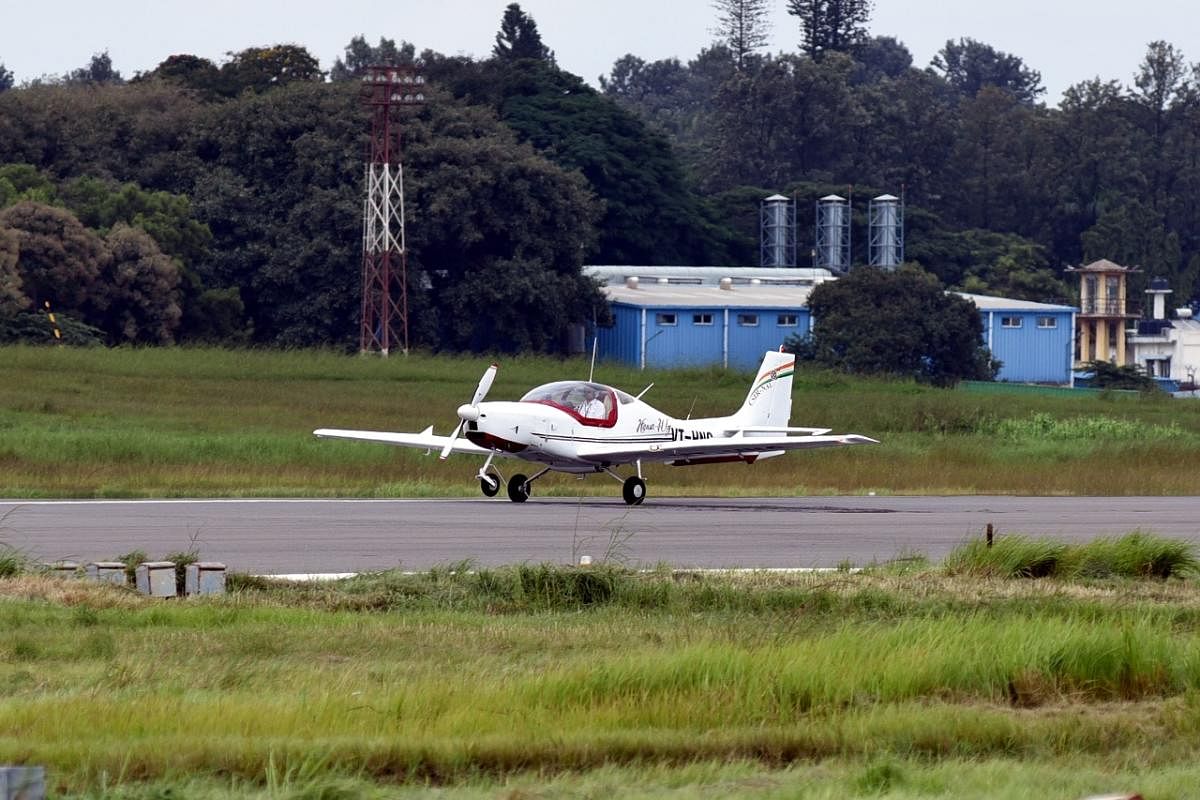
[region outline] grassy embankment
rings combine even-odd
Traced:
[[[1120,575],[1195,570],[1190,547],[1140,538],[1076,548],[1003,538],[994,552],[961,550],[941,568],[913,562],[862,573],[703,575],[539,567],[368,576],[332,585],[288,586],[244,578],[228,597],[156,603],[119,589],[29,575],[0,581],[0,762],[45,763],[59,792],[96,797],[364,797],[416,793],[436,786],[455,796],[682,796],[1070,798],[1119,789],[1142,791],[1147,798],[1184,798],[1200,784],[1200,584]],[[1030,581],[988,575],[1040,571],[1048,548],[1056,554],[1050,573],[1075,576]]]
[[[309,431],[322,426],[374,429],[450,431],[456,406],[468,399],[489,359],[414,356],[383,361],[309,351],[287,353],[181,349],[87,350],[0,347],[0,497],[255,496],[357,495],[377,497],[474,494],[474,461],[458,458],[444,464],[415,452],[365,444],[313,440]],[[1128,396],[1006,394],[934,389],[903,382],[853,379],[819,372],[800,372],[795,385],[793,424],[824,425],[881,439],[882,446],[793,454],[748,467],[648,468],[654,494],[984,493],[1055,494],[1200,494],[1200,474],[1192,467],[1200,440],[1200,403]],[[677,416],[725,414],[741,404],[750,376],[708,369],[645,373],[601,364],[596,377],[635,392],[656,381],[646,400]],[[540,382],[587,374],[587,362],[518,357],[503,361],[491,398],[512,400]],[[538,484],[539,494],[612,494],[617,488],[609,479],[577,480],[552,476]]]

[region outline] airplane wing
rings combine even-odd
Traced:
[[[743,461],[752,462],[757,459],[771,457],[790,450],[845,446],[861,444],[877,444],[877,440],[855,434],[838,435],[766,436],[735,437],[716,439],[674,441],[650,444],[639,447],[624,443],[581,446],[577,452],[579,458],[599,464],[628,463],[637,460],[656,462],[669,462],[677,466],[724,461]]]
[[[433,435],[431,426],[419,433],[403,433],[334,429],[319,429],[312,432],[318,438],[326,438],[368,441],[427,450],[441,451],[450,440],[449,436]],[[462,437],[453,442],[452,452],[480,455],[488,455],[491,451],[471,443]]]

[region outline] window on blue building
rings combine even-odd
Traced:
[[[798,318],[797,314],[779,314],[777,318],[777,325],[781,327],[796,327]]]
[[[754,327],[759,325],[759,319],[757,314],[737,314],[737,325],[742,326]]]
[[[1037,327],[1040,329],[1053,329],[1057,328],[1057,318],[1050,316],[1037,317]]]
[[[674,313],[656,313],[656,324],[660,326],[677,326],[677,315]]]
[[[693,325],[710,326],[713,324],[713,315],[710,313],[698,313],[693,315]]]
[[[1003,316],[1001,319],[1001,328],[1022,328],[1022,318],[1018,316]]]

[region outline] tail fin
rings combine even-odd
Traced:
[[[765,355],[747,396],[742,406],[734,416],[737,421],[746,426],[788,426],[790,418],[795,354],[769,351]]]

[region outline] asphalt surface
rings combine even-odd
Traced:
[[[202,559],[225,562],[231,570],[258,573],[321,573],[365,571],[399,566],[418,569],[470,559],[483,566],[543,561],[574,563],[582,556],[617,558],[635,567],[665,563],[679,567],[829,567],[847,561],[859,566],[917,552],[937,560],[969,537],[981,536],[990,521],[998,533],[1019,532],[1077,541],[1139,529],[1200,542],[1200,497],[976,497],[846,497],[719,499],[649,498],[643,506],[629,508],[618,500],[535,498],[520,506],[501,499],[380,500],[0,501],[0,541],[40,560],[104,560],[139,549],[156,558],[197,547]]]

